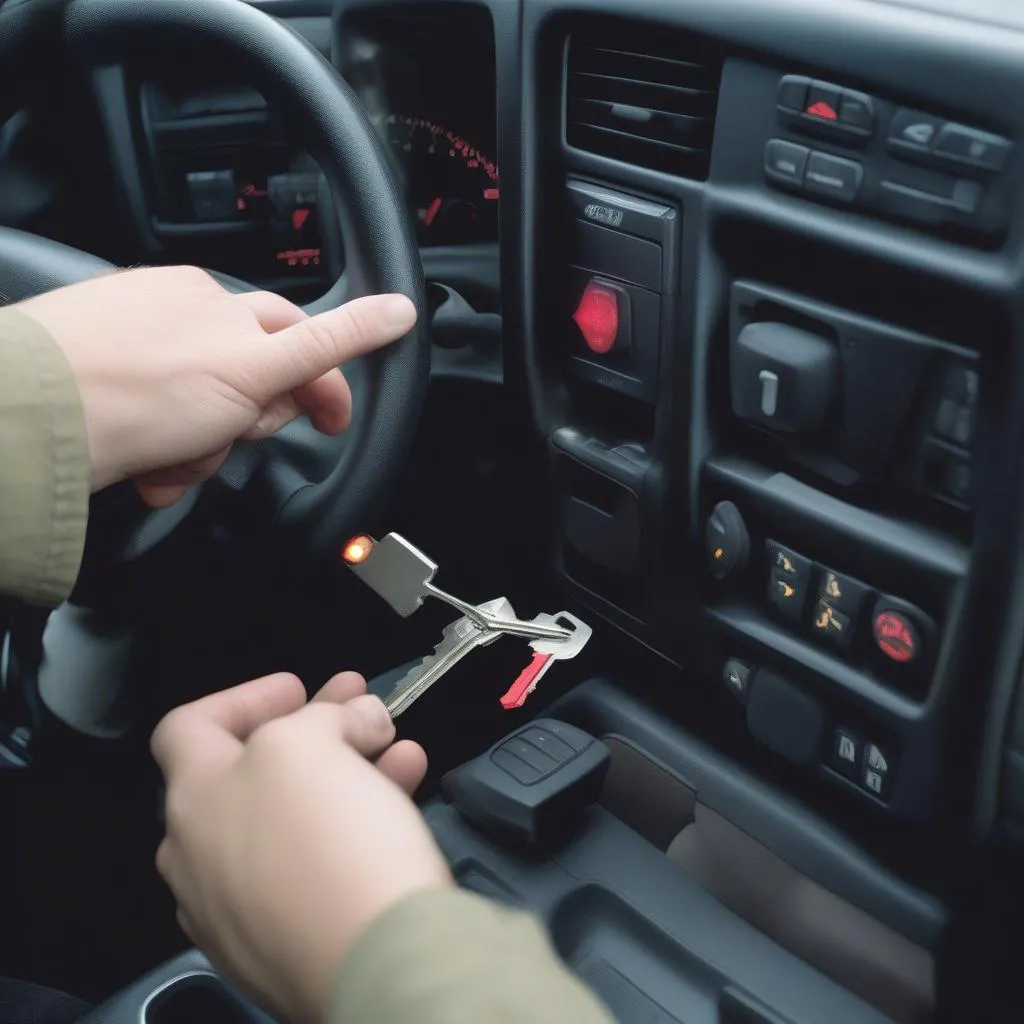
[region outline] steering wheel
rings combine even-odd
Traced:
[[[317,162],[331,187],[345,242],[346,273],[306,311],[315,312],[368,293],[404,292],[420,311],[417,325],[403,340],[345,367],[353,395],[352,425],[341,438],[323,438],[304,419],[295,422],[281,435],[253,445],[241,445],[206,489],[206,498],[248,487],[273,507],[267,510],[274,530],[299,541],[306,554],[320,558],[335,550],[393,483],[411,446],[427,391],[430,357],[424,279],[414,231],[402,193],[381,142],[351,90],[328,62],[283,24],[239,0],[36,0],[30,3],[13,2],[0,9],[0,93],[10,94],[6,81],[30,82],[65,52],[90,65],[109,64],[155,52],[186,54],[199,43],[236,69],[241,79],[261,90]],[[89,254],[19,231],[0,227],[0,294],[12,302],[110,270],[110,264]],[[198,487],[169,511],[148,512],[136,501],[111,550],[105,545],[101,567],[107,583],[114,564],[128,565],[168,535],[198,506]],[[103,593],[87,556],[75,599],[87,603]]]

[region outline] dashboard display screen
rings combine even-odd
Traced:
[[[500,189],[496,150],[495,78],[493,28],[488,13],[482,9],[457,6],[419,6],[350,15],[341,21],[339,44],[342,74],[358,93],[383,140],[404,183],[421,245],[453,245],[497,240]]]

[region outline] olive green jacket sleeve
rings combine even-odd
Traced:
[[[15,309],[0,310],[0,595],[17,597],[34,604],[55,605],[67,597],[76,581],[84,544],[90,488],[90,461],[83,409],[70,367],[57,343],[42,327]]]
[[[525,913],[509,910],[473,894],[455,889],[436,889],[415,894],[389,910],[369,927],[347,956],[337,981],[329,1019],[330,1024],[612,1024],[613,1019],[593,995],[560,963],[538,923]]]

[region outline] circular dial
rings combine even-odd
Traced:
[[[442,245],[496,240],[498,231],[498,169],[496,163],[468,141],[438,122],[425,118],[393,114],[378,118],[378,126],[396,159],[416,222],[421,244]]]

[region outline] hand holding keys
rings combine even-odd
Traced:
[[[581,651],[591,636],[591,628],[567,611],[554,616],[542,614],[532,621],[519,620],[507,599],[499,598],[476,607],[434,587],[432,581],[438,567],[425,555],[394,532],[378,542],[365,535],[354,538],[343,549],[343,558],[352,570],[404,617],[412,615],[429,595],[463,612],[462,617],[448,626],[433,653],[420,661],[401,679],[385,702],[392,717],[397,717],[461,660],[478,647],[484,646],[504,635],[520,636],[530,641],[535,653],[532,661],[501,700],[506,710],[520,707],[555,661],[573,657]]]

